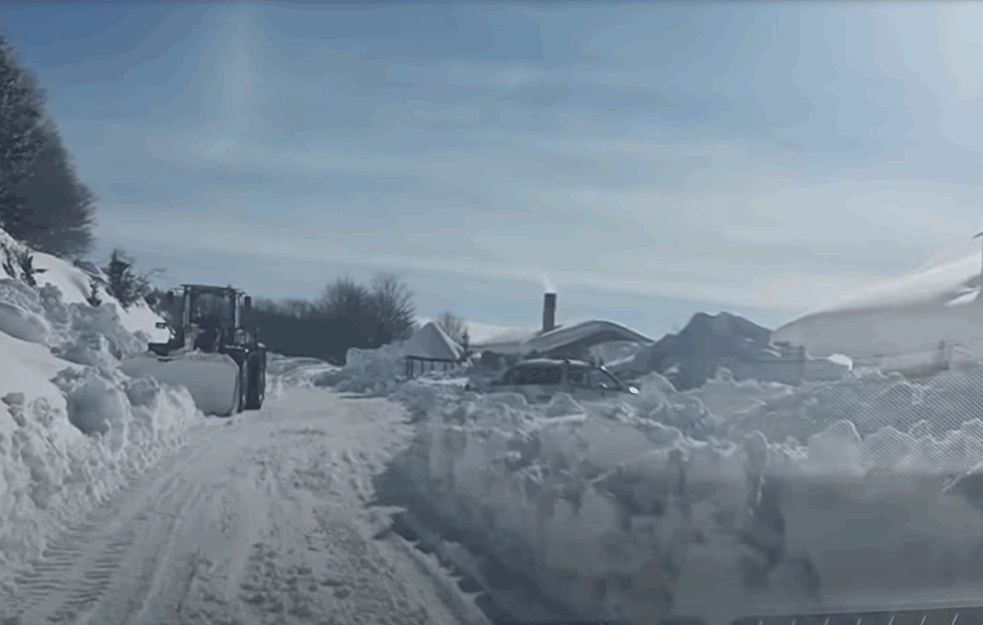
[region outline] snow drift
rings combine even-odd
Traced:
[[[130,475],[150,468],[160,457],[181,444],[189,428],[200,419],[187,389],[172,387],[147,378],[133,379],[118,371],[119,359],[144,351],[148,340],[162,338],[154,323],[159,320],[142,302],[125,310],[101,287],[97,287],[101,306],[89,305],[90,279],[84,271],[57,258],[29,250],[0,229],[0,265],[4,270],[0,285],[0,360],[4,369],[0,381],[0,539],[0,583],[10,586],[16,565],[41,554],[47,539],[76,521],[120,487]],[[18,259],[32,253],[38,273],[27,275]]]
[[[541,591],[586,618],[649,619],[660,613],[717,616],[832,608],[859,590],[899,593],[983,580],[983,503],[975,487],[983,456],[983,371],[952,371],[919,383],[877,372],[851,374],[840,380],[797,387],[732,379],[725,370],[701,388],[678,393],[666,379],[654,374],[642,381],[642,394],[621,402],[578,403],[562,393],[546,406],[529,406],[520,395],[481,395],[418,379],[402,385],[393,396],[417,413],[421,430],[413,447],[393,466],[436,513],[464,535],[472,535],[500,561],[537,581]]]
[[[654,371],[666,376],[680,391],[698,387],[714,377],[718,368],[727,368],[736,379],[772,381],[788,384],[839,378],[849,369],[823,358],[814,358],[809,354],[776,349],[769,344],[773,332],[738,316],[723,312],[713,316],[698,312],[678,334],[668,334],[655,343],[641,348],[634,356],[611,364],[608,369],[620,376],[630,378]]]
[[[978,357],[983,351],[983,301],[980,297],[980,253],[974,253],[933,263],[907,275],[874,287],[844,300],[808,313],[778,328],[773,334],[772,341],[804,346],[813,354],[824,355],[839,353],[862,358],[924,354],[923,359],[931,359],[939,344],[958,344]]]

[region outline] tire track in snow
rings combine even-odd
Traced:
[[[127,602],[103,602],[98,609],[78,621],[79,625],[93,624],[125,623],[134,622],[133,615],[143,611],[146,599],[154,589],[162,572],[166,572],[165,564],[170,557],[188,513],[196,507],[207,490],[199,484],[180,484],[168,500],[178,504],[177,511],[158,516],[145,529],[144,535],[150,539],[140,543],[117,559],[116,565],[123,564],[122,570],[129,572],[123,579],[113,580],[112,596],[127,597]]]
[[[184,462],[197,460],[206,450],[194,450],[194,454],[181,454],[166,464],[162,473],[149,473],[131,480],[86,517],[84,521],[70,528],[47,548],[31,569],[14,578],[19,590],[13,613],[25,624],[49,622],[76,622],[84,610],[104,595],[116,570],[138,538],[146,535],[146,526],[154,515],[146,508],[155,503],[164,509],[174,501],[174,486],[181,479],[180,468]],[[149,494],[171,493],[171,497],[161,500]]]
[[[377,512],[365,510],[374,493],[373,477],[408,442],[414,430],[406,425],[402,408],[383,400],[347,400],[322,389],[298,389],[270,402],[265,410],[244,415],[219,427],[202,426],[184,449],[120,490],[49,546],[43,558],[17,576],[19,594],[13,612],[21,625],[56,623],[83,625],[159,625],[181,623],[197,625],[299,625],[400,623],[410,625],[454,625],[483,622],[469,605],[473,598],[451,596],[454,582],[401,546],[386,543]]]

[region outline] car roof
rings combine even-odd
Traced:
[[[588,363],[583,361],[575,360],[550,359],[544,358],[540,358],[538,359],[532,359],[520,362],[513,366],[516,368],[521,368],[541,366],[561,366],[566,363],[576,366],[588,367],[592,366]]]

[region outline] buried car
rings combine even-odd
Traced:
[[[622,395],[638,395],[638,389],[634,386],[627,385],[602,367],[592,365],[584,361],[549,359],[535,359],[521,362],[510,368],[500,380],[493,382],[485,391],[502,392],[512,392],[524,395],[529,403],[548,402],[556,394],[562,392],[567,393],[577,400],[591,401]]]

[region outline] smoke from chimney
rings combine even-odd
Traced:
[[[549,292],[544,294],[543,320],[542,329],[543,332],[547,332],[555,328],[556,297],[557,297],[556,293],[551,293]]]
[[[544,293],[556,293],[557,289],[556,288],[547,274],[543,273],[541,276],[541,280],[544,291]]]

